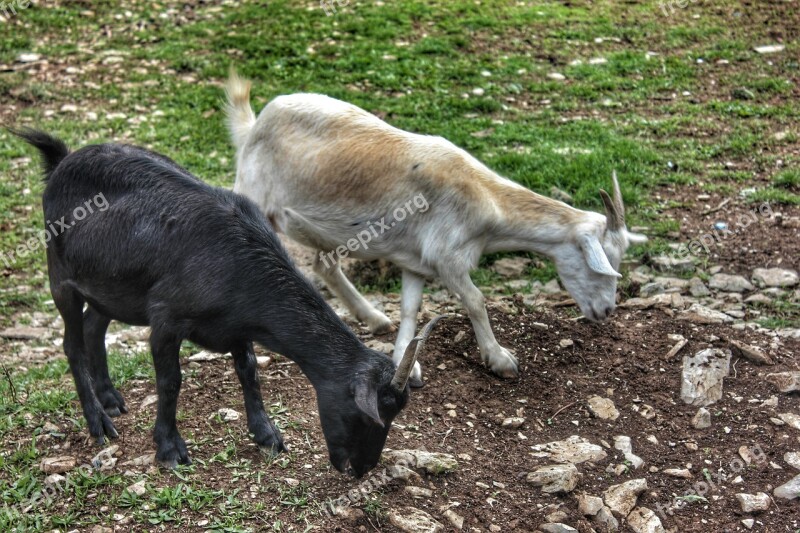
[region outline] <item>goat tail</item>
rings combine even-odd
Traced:
[[[41,131],[28,128],[18,129],[9,128],[9,132],[19,137],[39,150],[42,158],[42,165],[44,173],[44,180],[47,181],[52,173],[58,166],[63,159],[69,155],[70,151],[66,144],[59,139]]]
[[[239,76],[232,67],[225,88],[227,99],[225,107],[228,125],[234,145],[238,149],[243,147],[251,129],[255,123],[256,118],[250,104],[250,96],[251,82]]]

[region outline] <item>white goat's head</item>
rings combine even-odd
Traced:
[[[621,276],[618,271],[624,253],[630,244],[642,243],[647,240],[646,236],[627,231],[624,217],[624,207],[615,171],[613,177],[613,198],[605,191],[601,189],[600,194],[605,206],[606,216],[597,215],[586,223],[577,226],[571,242],[564,243],[554,255],[557,269],[562,282],[579,306],[584,316],[593,321],[603,321],[610,316],[616,305],[616,293],[617,281]]]

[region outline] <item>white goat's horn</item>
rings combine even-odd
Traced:
[[[400,392],[404,391],[408,380],[410,376],[419,353],[423,348],[427,340],[435,325],[443,318],[451,315],[438,315],[429,321],[424,327],[418,336],[414,337],[406,348],[402,359],[397,368],[393,378],[391,384],[396,390]]]
[[[613,198],[604,190],[600,188],[600,195],[605,207],[607,220],[607,228],[612,231],[620,231],[625,227],[624,214],[624,207],[615,170],[612,175],[613,183]]]

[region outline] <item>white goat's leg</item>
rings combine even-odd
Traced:
[[[391,321],[387,316],[376,309],[363,297],[342,272],[340,263],[327,261],[327,264],[320,259],[321,252],[317,251],[314,257],[313,269],[323,280],[331,291],[340,298],[352,315],[358,320],[366,324],[372,333],[384,333],[394,331],[394,327]]]
[[[463,305],[468,313],[473,326],[483,362],[487,364],[494,373],[502,377],[511,378],[518,376],[518,362],[515,356],[507,349],[499,345],[492,331],[485,306],[484,294],[472,283],[468,272],[459,273],[455,272],[444,273],[440,271],[441,279],[449,289],[460,297]]]
[[[395,365],[399,364],[406,348],[414,337],[416,333],[417,316],[421,305],[425,279],[410,271],[403,269],[402,276],[401,321],[394,349],[393,358]],[[423,383],[420,363],[416,361],[410,379],[410,386],[415,387],[421,387]]]

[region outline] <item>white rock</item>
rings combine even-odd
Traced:
[[[429,514],[421,510],[411,507],[405,507],[398,509],[391,509],[388,513],[389,522],[399,529],[407,533],[437,533],[444,530],[444,526]]]
[[[58,456],[43,459],[40,464],[40,469],[46,474],[60,474],[74,469],[76,465],[76,459],[71,456]]]
[[[767,510],[769,508],[771,501],[768,494],[760,492],[755,494],[739,493],[735,495],[736,499],[739,501],[742,511],[748,513],[758,512]]]
[[[724,313],[709,308],[697,303],[694,303],[685,311],[678,316],[678,320],[684,320],[689,321],[695,324],[716,324],[728,322],[732,322],[734,319],[730,316]]]
[[[499,275],[508,278],[519,278],[526,270],[531,263],[531,259],[524,257],[511,257],[509,258],[503,258],[494,262],[490,268]]]
[[[451,509],[447,509],[443,512],[443,516],[448,519],[452,526],[459,530],[463,529],[464,520],[466,520],[462,516],[458,514]]]
[[[775,497],[791,500],[800,497],[800,476],[799,474],[786,483],[774,489],[773,493]]]
[[[637,507],[630,512],[626,519],[628,526],[636,533],[666,533],[658,516],[650,509],[643,507]]]
[[[623,453],[624,458],[634,466],[634,469],[637,469],[643,465],[644,461],[639,457],[633,454],[631,438],[627,436],[614,436],[614,447]]]
[[[410,485],[404,487],[405,492],[409,493],[412,497],[417,498],[429,498],[433,496],[433,492],[431,489]]]
[[[795,429],[800,430],[800,415],[793,413],[781,413],[777,415],[784,423]]]
[[[787,269],[773,268],[758,268],[753,271],[752,280],[760,287],[792,287],[800,283],[800,277],[796,271]]]
[[[741,520],[741,523],[748,529],[752,529],[753,525],[754,527],[755,520],[751,518],[749,519],[745,519]]]
[[[571,463],[566,464],[550,465],[538,468],[534,471],[529,473],[527,477],[527,481],[537,487],[541,487],[543,492],[548,493],[568,493],[575,489],[579,480],[579,474],[577,468]]]
[[[91,463],[94,468],[103,471],[111,470],[116,464],[117,458],[113,456],[116,454],[119,449],[119,445],[112,445],[98,452],[92,459]]]
[[[689,479],[693,477],[693,476],[689,470],[685,468],[683,469],[671,468],[673,469],[666,469],[662,472],[666,475],[673,477],[685,479]]]
[[[438,475],[439,474],[451,472],[457,468],[458,463],[452,455],[444,453],[433,452],[429,452],[422,450],[407,449],[403,450],[383,450],[382,458],[385,463],[400,464],[407,467],[423,469],[429,473]]]
[[[719,400],[722,396],[723,380],[729,374],[731,355],[730,350],[704,349],[693,356],[684,356],[681,389],[681,398],[686,404],[698,406],[708,406]]]
[[[214,353],[206,351],[202,351],[192,355],[188,357],[188,362],[203,362],[212,361],[228,357],[230,356],[227,354]]]
[[[776,386],[779,391],[782,392],[787,393],[795,391],[800,391],[800,371],[786,371],[788,372],[772,373],[766,375],[766,380]]]
[[[156,404],[158,400],[158,396],[156,394],[152,394],[147,396],[142,400],[141,407],[143,409],[151,405]]]
[[[516,429],[522,426],[525,422],[525,418],[519,417],[511,417],[503,420],[502,427],[507,428],[511,428]]]
[[[227,422],[239,420],[241,416],[239,412],[233,409],[227,408],[221,408],[211,417],[218,416],[223,421]]]
[[[66,477],[56,473],[55,473],[50,475],[45,478],[44,482],[46,486],[58,486],[65,481],[66,481]]]
[[[617,516],[626,517],[636,505],[638,496],[648,488],[647,481],[642,478],[629,481],[609,487],[603,494],[603,498],[606,504]]]
[[[17,56],[17,62],[22,63],[29,63],[38,61],[41,59],[41,55],[36,53],[22,53]]]
[[[594,516],[603,508],[604,504],[602,498],[590,495],[584,493],[577,496],[577,499],[579,512],[585,516]]]
[[[142,496],[146,493],[145,480],[143,479],[128,486],[126,490],[131,493],[137,496]]]
[[[754,47],[754,51],[760,54],[769,54],[781,52],[785,49],[785,45],[765,45],[761,46]]]
[[[737,293],[754,290],[754,286],[745,278],[743,276],[722,274],[714,274],[708,283],[710,288],[727,292],[737,292]]]
[[[569,463],[578,464],[588,461],[597,462],[607,457],[607,453],[603,450],[601,446],[593,444],[579,436],[574,435],[564,440],[535,445],[530,448],[534,451],[530,454],[537,458],[545,458],[557,463]]]
[[[566,78],[563,74],[556,72],[552,72],[547,75],[547,78],[553,80],[558,81],[562,81],[566,79]]]
[[[617,531],[619,528],[619,523],[609,507],[604,505],[596,515],[593,521],[601,526],[606,531]]]
[[[544,524],[541,524],[538,529],[545,533],[577,533],[578,530],[568,525],[561,523],[548,523]]]
[[[783,457],[784,461],[788,464],[793,468],[800,471],[800,452],[786,452]]]
[[[591,412],[598,418],[605,420],[616,420],[619,416],[619,412],[616,408],[614,402],[610,399],[597,396],[593,396],[588,399],[588,406]]]
[[[701,407],[694,416],[692,420],[692,425],[697,429],[705,429],[711,426],[711,414],[705,407]]]

